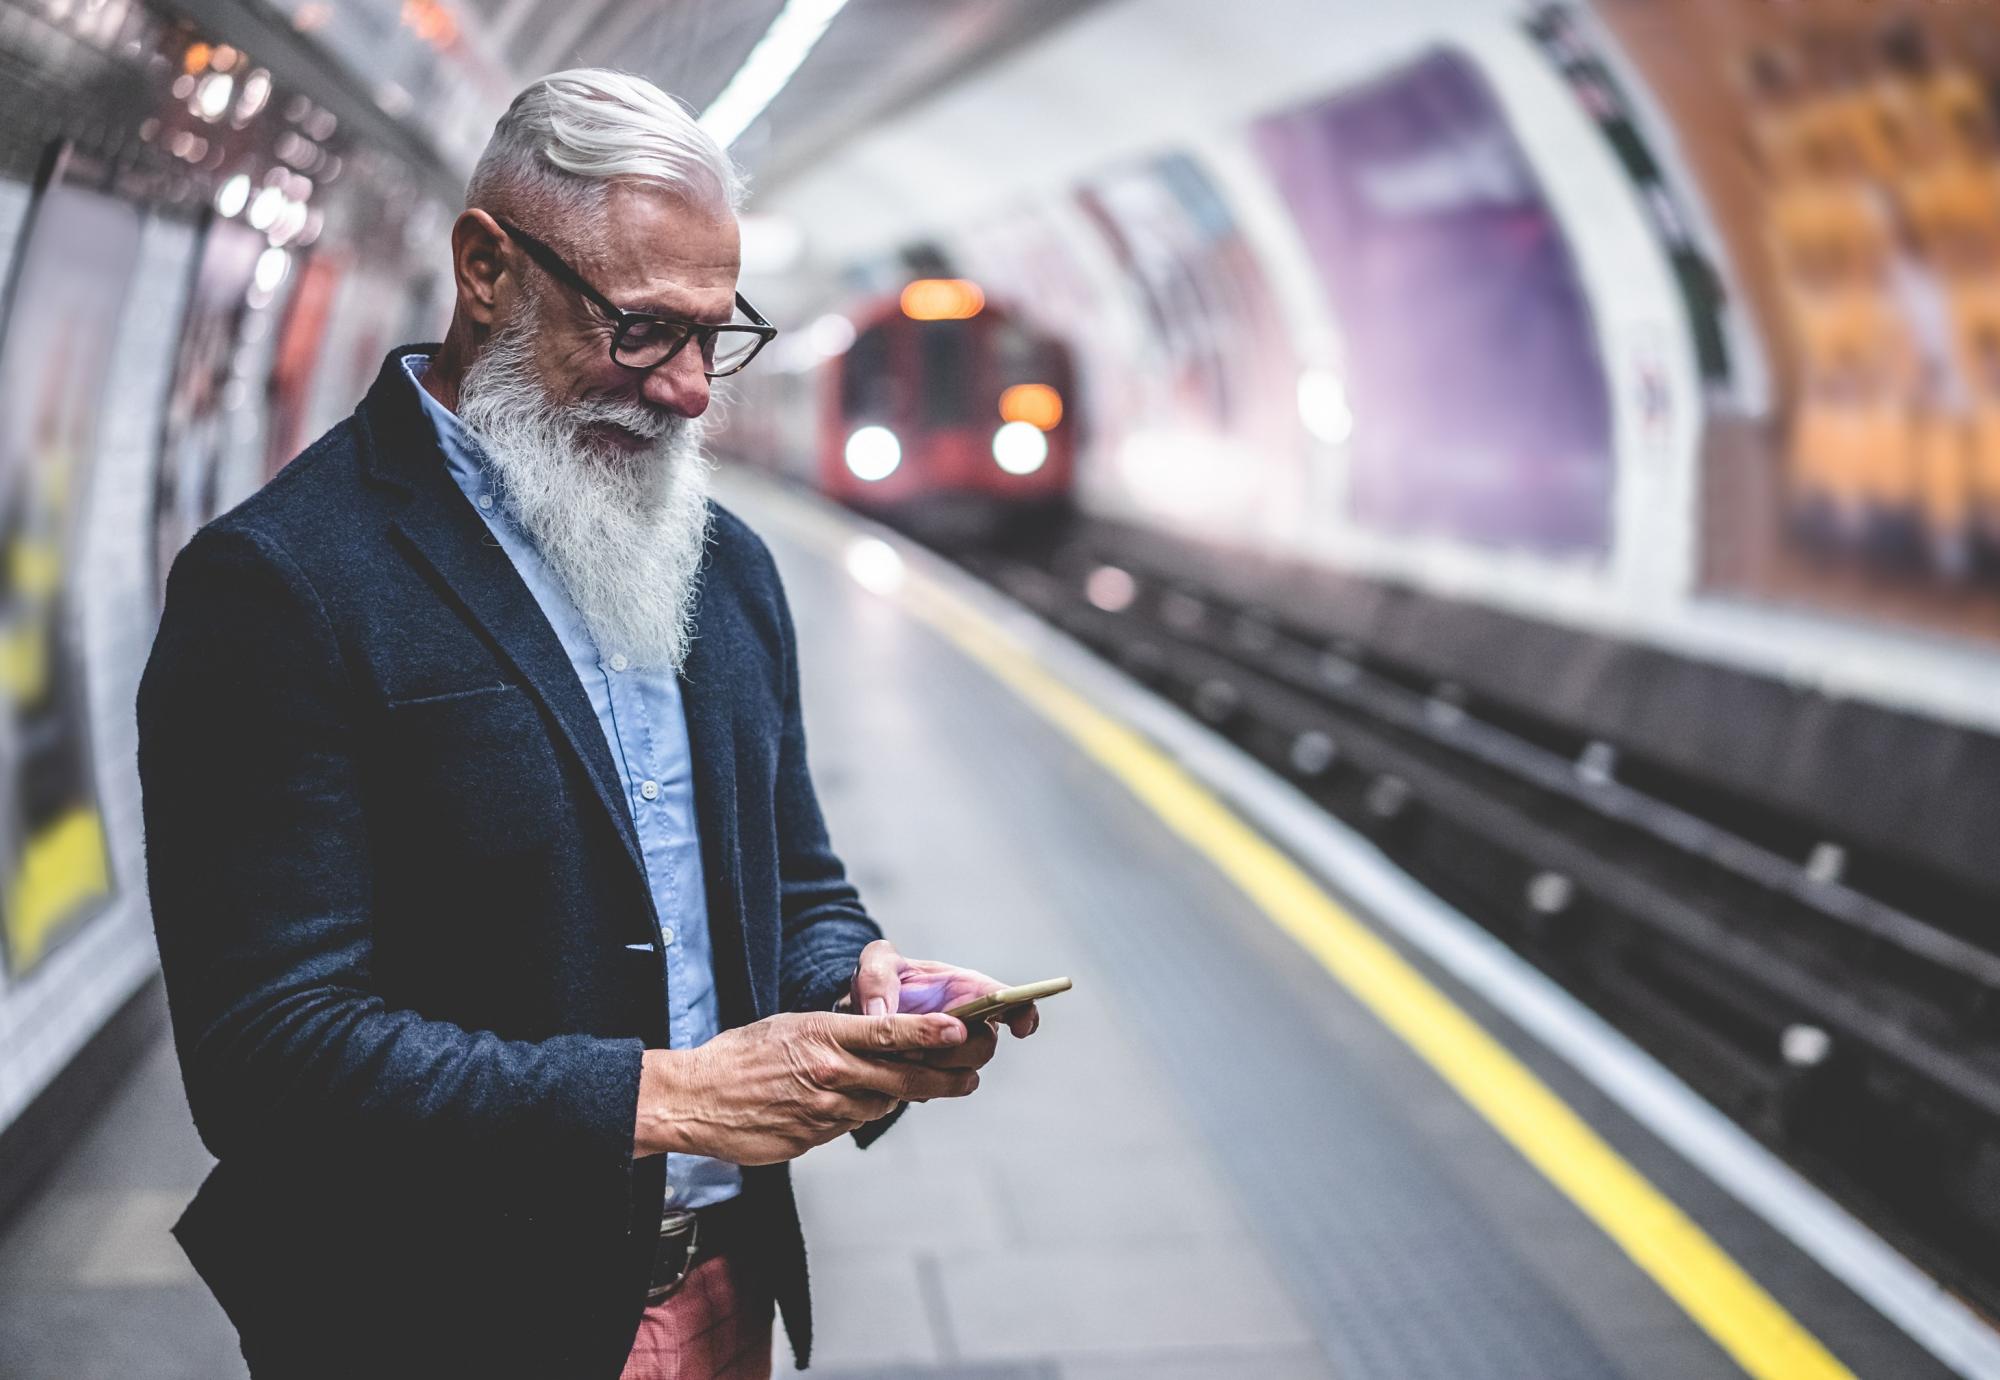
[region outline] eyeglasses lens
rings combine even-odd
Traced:
[[[686,328],[662,321],[641,320],[629,323],[620,336],[614,354],[618,362],[632,368],[651,368],[662,362],[680,347],[688,332]]]
[[[711,372],[726,373],[742,367],[757,350],[761,342],[755,333],[724,330],[712,337],[707,366]]]
[[[688,333],[686,328],[672,323],[642,320],[629,323],[620,337],[613,355],[617,362],[631,368],[643,369],[657,366],[680,349]],[[700,346],[705,372],[717,375],[737,371],[755,354],[761,342],[755,332],[722,329],[701,332]]]

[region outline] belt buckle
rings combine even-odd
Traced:
[[[685,1238],[679,1263],[672,1279],[651,1284],[646,1295],[648,1304],[658,1303],[670,1296],[685,1282],[698,1244],[699,1219],[694,1212],[686,1210],[671,1210],[663,1214],[659,1242],[656,1248],[654,1264],[657,1273],[667,1256],[671,1243],[677,1244]]]

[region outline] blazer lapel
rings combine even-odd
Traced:
[[[636,831],[603,731],[559,639],[514,566],[450,476],[444,456],[401,365],[401,355],[436,348],[418,345],[393,352],[358,415],[367,436],[366,454],[375,477],[410,492],[411,499],[394,520],[395,537],[421,566],[429,567],[448,598],[482,629],[500,657],[512,665],[558,726],[560,739],[585,767],[599,802],[613,823],[651,903]],[[657,937],[656,925],[644,938]]]
[[[439,578],[459,606],[480,627],[556,721],[563,739],[587,769],[601,804],[612,817],[634,866],[644,872],[635,829],[600,725],[563,646],[501,547],[492,542],[484,524],[453,488],[461,512],[440,519],[431,504],[422,505],[395,520],[399,537]]]
[[[745,1022],[770,1013],[756,1010],[756,993],[764,990],[749,940],[743,907],[738,839],[731,649],[737,631],[731,625],[733,601],[721,587],[726,575],[717,565],[712,554],[704,567],[696,617],[697,633],[681,675],[681,688],[690,742],[690,754],[707,887],[708,912],[713,952],[739,954],[747,989],[734,994],[743,1007],[739,1013],[724,1012],[725,1026]],[[731,999],[730,984],[717,983],[724,1001]]]
[[[559,726],[562,739],[585,767],[650,901],[651,891],[630,810],[604,735],[560,640],[514,567],[451,478],[443,455],[400,362],[403,354],[436,350],[420,344],[393,351],[357,416],[366,437],[364,456],[373,476],[413,496],[395,520],[397,538],[508,661]],[[737,822],[732,645],[740,635],[728,570],[716,562],[712,545],[698,596],[695,639],[680,679],[687,725],[713,950],[737,956],[747,988],[719,982],[721,997],[739,1010],[724,1012],[725,1024],[739,1024],[770,1013],[755,1009],[766,979],[754,958],[743,911]],[[658,917],[653,928],[642,938],[656,942]]]
[[[395,521],[398,536],[421,562],[429,566],[461,609],[485,632],[501,657],[510,663],[559,726],[561,739],[585,767],[599,801],[616,827],[633,867],[644,877],[644,866],[632,818],[599,722],[562,644],[502,548],[493,542],[483,523],[453,486],[450,502],[417,504]]]

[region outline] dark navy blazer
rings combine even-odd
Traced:
[[[174,1233],[239,1330],[255,1374],[617,1377],[635,1334],[664,1193],[664,1156],[632,1157],[641,1050],[669,1043],[660,932],[621,784],[582,685],[532,596],[451,478],[396,351],[359,408],[250,499],[198,533],[176,560],[137,706],[148,878],[175,1038],[196,1128],[218,1162]],[[769,550],[735,515],[716,505],[693,648],[682,676],[723,1025],[828,1005],[844,990],[864,943],[879,936],[830,846],[806,763],[792,622]],[[802,1365],[811,1345],[804,1250],[786,1165],[746,1170],[756,1252]]]

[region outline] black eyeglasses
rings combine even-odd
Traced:
[[[496,215],[493,220],[550,275],[581,293],[608,317],[614,329],[610,353],[615,364],[645,372],[673,359],[692,340],[698,340],[706,374],[711,380],[740,372],[777,333],[740,292],[735,295],[735,306],[751,323],[709,324],[649,313],[626,311],[616,306],[548,245]]]

